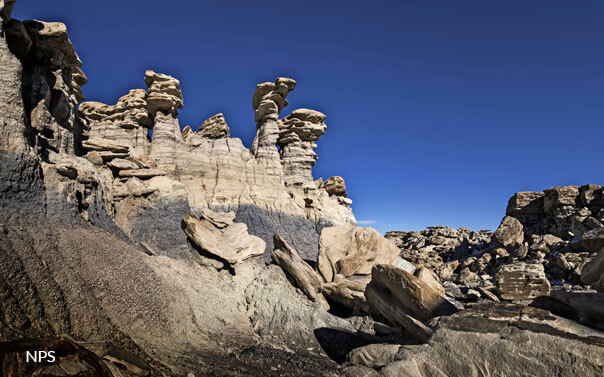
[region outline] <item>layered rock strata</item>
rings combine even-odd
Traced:
[[[83,97],[79,87],[86,81],[63,25],[10,19],[13,1],[0,1],[0,82],[6,90],[0,104],[0,350],[7,350],[5,341],[28,338],[35,347],[61,347],[58,365],[32,367],[10,352],[1,357],[4,372],[20,375],[59,375],[283,375],[432,375],[525,374],[602,375],[602,332],[574,322],[601,328],[600,294],[568,292],[535,299],[532,307],[493,302],[492,270],[511,263],[541,263],[547,275],[562,271],[590,280],[600,272],[599,259],[583,268],[601,237],[588,231],[571,243],[568,237],[531,233],[529,225],[523,230],[524,240],[505,230],[509,220],[503,222],[496,240],[484,247],[486,233],[440,228],[399,238],[404,245],[419,239],[443,261],[433,269],[420,257],[415,265],[400,258],[398,248],[373,230],[342,224],[354,222],[342,178],[312,182],[313,141],[324,131],[324,117],[308,110],[294,111],[288,120],[278,118],[295,83],[290,78],[259,85],[253,100],[258,134],[251,152],[237,139],[229,137],[219,116],[195,132],[187,128],[181,132],[177,116],[183,99],[177,79],[150,71],[146,75],[147,90],[132,91],[113,107],[97,103],[82,105],[82,120],[75,109]],[[355,309],[341,314],[335,304],[328,313],[325,300]],[[579,190],[579,199],[592,202],[595,190]],[[552,196],[566,207],[569,189]],[[270,250],[276,265],[266,265],[260,256]],[[468,309],[448,315],[463,307],[449,298],[464,298]],[[356,364],[339,367],[334,361]]]
[[[505,265],[500,268],[495,277],[499,295],[502,298],[507,300],[532,299],[541,296],[547,296],[550,292],[550,284],[545,276],[544,267],[540,264],[515,263],[513,264]]]
[[[230,131],[222,113],[205,120],[197,133],[188,127],[181,131],[177,115],[183,103],[179,80],[148,70],[145,75],[147,90],[133,90],[112,106],[91,102],[83,103],[79,109],[89,128],[82,146],[88,153],[84,156],[95,165],[108,168],[114,177],[108,184],[118,200],[126,197],[122,189],[131,177],[137,178],[138,191],[154,192],[153,202],[184,200],[191,209],[210,207],[220,211],[235,211],[238,221],[246,223],[251,233],[260,237],[266,242],[265,259],[269,261],[274,233],[289,234],[289,240],[304,259],[316,258],[318,234],[323,226],[354,223],[349,200],[330,195],[325,189],[317,188],[313,180],[311,169],[316,159],[314,142],[325,132],[324,114],[301,108],[282,120],[277,119],[279,111],[287,105],[286,96],[295,86],[294,80],[281,78],[274,83],[258,85],[254,100],[259,130],[254,145],[260,145],[262,151],[245,149],[240,139],[230,137]],[[129,234],[137,231],[132,225],[120,221],[149,206],[146,202],[132,202],[125,205],[115,205],[117,222]],[[185,240],[180,240],[178,249],[185,253],[186,245]],[[273,126],[277,127],[274,134],[268,131]],[[141,239],[152,245],[155,240]],[[151,141],[148,136],[150,130],[154,134]],[[281,147],[281,155],[277,151],[277,146]]]

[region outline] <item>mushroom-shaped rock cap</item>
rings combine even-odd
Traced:
[[[327,127],[324,121],[326,117],[323,113],[317,111],[306,109],[296,109],[279,123],[280,135],[279,144],[285,145],[292,141],[291,135],[295,133],[301,141],[317,141],[325,132]]]
[[[35,58],[39,61],[52,67],[68,67],[73,68],[82,66],[82,63],[77,54],[68,36],[66,25],[60,22],[45,22],[34,20],[23,21],[23,23],[32,40],[35,49],[33,50]]]
[[[163,74],[157,73],[151,70],[147,70],[145,74],[145,82],[148,88],[148,98],[147,98],[149,113],[154,117],[158,110],[166,113],[177,114],[177,109],[181,109],[183,106],[183,96],[180,87],[179,80],[171,76]]]
[[[345,182],[343,178],[339,176],[334,176],[329,178],[323,182],[320,187],[326,190],[329,195],[341,196],[346,197],[347,195]]]
[[[252,106],[255,112],[255,119],[256,123],[263,123],[265,120],[270,119],[277,120],[279,112],[286,106],[288,105],[286,98],[289,92],[295,88],[296,83],[293,79],[287,78],[277,78],[274,83],[268,82],[258,84],[252,100]]]

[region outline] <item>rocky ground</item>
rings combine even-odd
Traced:
[[[85,101],[80,87],[88,82],[64,24],[11,19],[14,0],[0,1],[0,83],[4,91],[0,99],[0,373],[6,376],[444,376],[489,375],[598,376],[604,374],[604,199],[602,186],[568,186],[514,194],[496,232],[436,227],[414,232],[390,232],[384,237],[373,229],[356,226],[343,178],[313,179],[316,143],[327,130],[325,114],[309,109],[297,109],[280,118],[296,82],[286,77],[259,84],[251,95],[257,134],[250,150],[230,134],[226,114],[217,114],[194,127],[179,127],[178,110],[185,104],[177,78],[151,71],[145,72],[146,89],[133,89],[112,105]],[[24,361],[23,352],[31,348],[57,351],[57,361],[32,365]]]

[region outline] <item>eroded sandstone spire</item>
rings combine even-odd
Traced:
[[[316,189],[313,181],[312,172],[312,168],[317,160],[317,156],[314,150],[317,146],[315,143],[325,132],[327,126],[324,122],[326,116],[318,111],[306,109],[297,109],[279,122],[279,137],[277,143],[280,147],[280,152],[283,168],[285,184],[289,187],[309,188]]]
[[[296,83],[293,79],[287,78],[277,78],[274,83],[268,82],[257,85],[252,102],[252,107],[254,111],[257,128],[256,136],[253,143],[252,152],[256,157],[273,159],[278,158],[278,153],[276,147],[277,141],[279,137],[279,129],[278,122],[279,113],[284,107],[288,105],[286,98],[289,92],[295,88]]]

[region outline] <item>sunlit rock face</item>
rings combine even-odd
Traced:
[[[350,208],[351,200],[331,190],[317,186],[312,175],[312,168],[317,159],[315,142],[326,132],[325,114],[307,109],[295,110],[283,119],[279,119],[279,113],[287,104],[286,96],[296,85],[293,79],[279,78],[273,83],[258,84],[253,97],[253,105],[257,127],[257,134],[251,150],[247,149],[240,139],[231,137],[223,114],[218,114],[203,122],[198,132],[188,126],[181,130],[177,115],[183,104],[183,99],[179,81],[167,75],[147,71],[145,75],[147,90],[135,89],[119,99],[117,104],[111,106],[96,102],[85,102],[80,107],[80,114],[88,129],[82,144],[86,158],[97,166],[107,178],[106,185],[111,189],[117,202],[112,202],[120,226],[129,234],[135,226],[128,219],[143,206],[149,211],[149,204],[166,199],[183,198],[191,208],[208,208],[236,213],[237,220],[247,224],[250,233],[259,236],[267,243],[265,258],[269,260],[274,234],[284,234],[304,259],[315,260],[318,252],[317,245],[322,227],[356,222]],[[146,195],[124,196],[136,184],[134,192]]]

